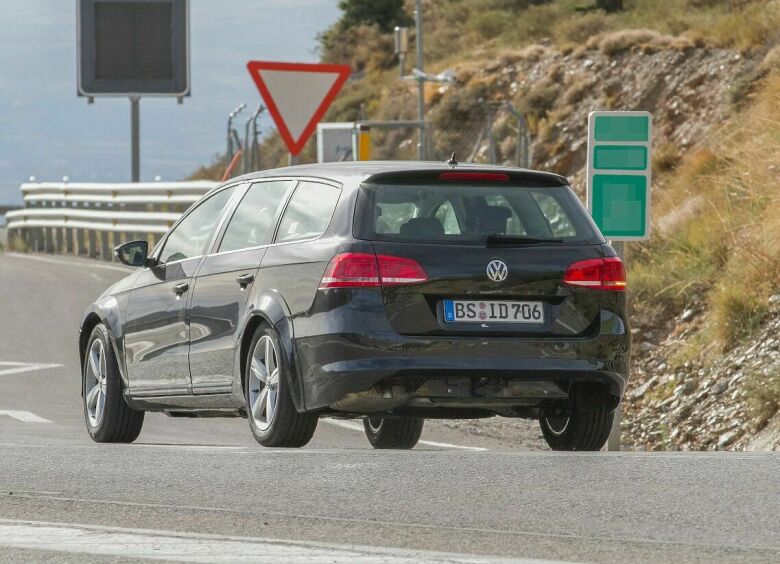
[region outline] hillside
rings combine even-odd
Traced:
[[[527,117],[531,132],[532,166],[568,175],[577,191],[583,195],[587,113],[596,109],[648,110],[654,114],[654,160],[653,237],[649,242],[627,246],[635,353],[634,371],[625,407],[624,427],[626,446],[649,449],[780,448],[780,191],[780,1],[694,0],[624,1],[624,11],[609,14],[593,8],[588,0],[428,0],[423,4],[426,24],[426,71],[454,71],[454,85],[431,84],[426,91],[427,116],[434,133],[433,154],[469,153],[485,121],[486,109],[507,101]],[[322,35],[322,60],[350,63],[357,73],[329,113],[329,121],[415,118],[415,85],[399,80],[391,35],[380,30],[381,25],[344,19]],[[516,143],[512,120],[502,113],[494,122],[497,161],[511,163]],[[414,135],[404,131],[378,138],[377,152],[395,158],[413,156]],[[266,140],[263,155],[268,166],[284,163],[284,153],[277,137]],[[472,424],[475,433],[511,433],[505,422]],[[486,161],[488,154],[485,143],[474,151],[475,160]],[[313,160],[314,147],[309,146],[303,160]]]

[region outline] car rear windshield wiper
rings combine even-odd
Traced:
[[[495,233],[492,233],[486,237],[485,241],[486,247],[499,246],[526,245],[545,244],[559,244],[563,242],[563,240],[558,238],[542,238],[519,236],[513,236],[503,235]]]

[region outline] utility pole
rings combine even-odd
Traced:
[[[420,72],[417,77],[418,87],[418,118],[420,122],[419,139],[419,149],[418,154],[420,162],[427,159],[426,144],[425,109],[425,100],[424,96],[426,79],[424,73],[423,29],[423,23],[422,0],[416,0],[415,18],[416,32],[416,42],[417,60],[416,67]]]

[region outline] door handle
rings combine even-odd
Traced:
[[[179,296],[186,292],[189,288],[189,284],[187,282],[183,282],[178,284],[173,287],[173,292]]]
[[[252,273],[249,273],[238,276],[236,279],[236,281],[242,288],[250,284],[254,281],[255,277]]]

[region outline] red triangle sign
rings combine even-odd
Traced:
[[[247,67],[283,139],[292,155],[298,155],[351,73],[349,65],[294,63],[288,63],[261,61],[249,61]]]

